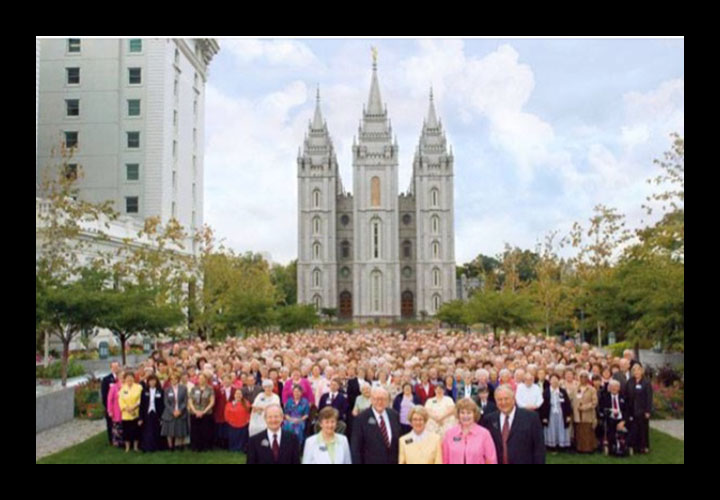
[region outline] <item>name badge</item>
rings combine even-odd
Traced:
[[[559,401],[561,403],[565,402],[565,399],[563,398],[559,398],[558,402]]]
[[[413,439],[411,438],[409,438],[405,440],[405,443],[408,445],[413,443]]]
[[[368,424],[371,425],[377,425],[377,421],[372,417],[370,419],[369,417]]]
[[[156,400],[157,399],[161,398],[161,396],[159,393],[155,395]]]
[[[461,437],[457,436],[453,438],[453,441],[455,442],[459,442],[463,439]]]
[[[642,389],[642,385],[639,384],[634,387],[637,389]]]
[[[269,443],[267,439],[263,439],[265,440],[262,440],[261,445],[263,447],[269,447]]]
[[[320,445],[319,450],[324,452],[328,451],[328,448],[325,446],[321,446]]]

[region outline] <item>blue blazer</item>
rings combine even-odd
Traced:
[[[399,393],[395,398],[393,402],[392,408],[399,414],[401,410],[401,404],[403,396],[403,393]],[[413,391],[413,405],[422,405],[421,401],[418,395]]]
[[[349,407],[347,398],[342,392],[338,392],[337,395],[333,401],[331,406],[335,408],[339,413],[339,419],[346,422],[347,418],[348,407]],[[326,393],[321,396],[320,401],[318,407],[319,410],[324,408],[326,406],[330,406],[328,402],[329,401],[330,393]]]

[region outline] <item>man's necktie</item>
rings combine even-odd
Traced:
[[[509,434],[510,429],[509,428],[509,417],[510,416],[506,415],[502,429],[503,456],[503,464],[509,464],[508,458],[508,454],[507,445]]]
[[[273,441],[272,450],[275,463],[279,460],[279,446],[277,438],[277,434],[273,434]]]
[[[385,424],[384,417],[383,419],[381,415],[380,420],[380,427],[381,431],[385,444],[387,448],[390,448],[390,442],[387,429]]]

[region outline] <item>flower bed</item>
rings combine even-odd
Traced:
[[[87,382],[75,387],[75,416],[81,419],[96,420],[104,418],[105,410],[100,398],[101,380],[94,378]]]
[[[677,382],[667,388],[662,384],[653,383],[653,418],[660,419],[684,419],[684,390],[679,382]]]

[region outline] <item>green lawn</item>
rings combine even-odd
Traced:
[[[108,446],[106,433],[103,432],[78,445],[42,459],[36,463],[116,464],[135,463],[150,464],[154,463],[177,464],[204,463],[245,464],[245,454],[220,451],[197,453],[189,451],[177,452],[136,453],[132,451],[128,453]],[[650,454],[623,458],[608,457],[598,454],[589,455],[554,453],[548,453],[547,462],[551,464],[574,464],[578,463],[609,464],[625,463],[654,464],[684,463],[684,442],[658,431],[650,429],[651,448]]]

